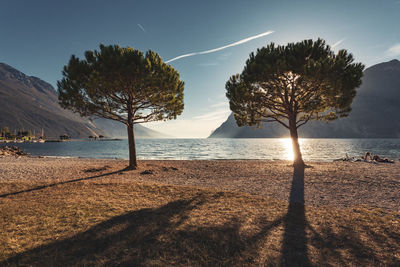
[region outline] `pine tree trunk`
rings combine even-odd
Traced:
[[[129,95],[127,106],[128,107],[127,114],[128,119],[127,124],[127,128],[129,152],[129,166],[126,168],[133,170],[137,168],[136,149],[135,144],[134,131],[133,116],[132,103],[133,99],[132,95]]]
[[[129,152],[129,164],[128,169],[136,169],[137,167],[136,151],[134,133],[134,126],[132,122],[130,122],[127,127],[128,133]]]
[[[296,124],[296,120],[294,119],[290,119],[289,122],[289,126],[290,134],[292,142],[293,151],[294,157],[294,166],[303,167],[305,166],[304,161],[303,161],[300,147],[298,139],[298,136]]]

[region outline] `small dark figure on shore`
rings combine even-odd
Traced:
[[[373,160],[373,159],[370,152],[366,152],[365,156],[360,157],[365,161],[369,161]]]
[[[381,159],[378,155],[374,155],[372,159],[373,160],[377,162],[390,163],[394,163],[394,161],[387,158],[382,159],[382,157]]]

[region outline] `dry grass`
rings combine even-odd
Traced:
[[[118,178],[138,175],[141,170],[120,174],[112,163],[110,169],[85,173],[81,170],[77,170],[78,177],[97,177],[65,183],[66,179],[41,180],[36,178],[31,182],[26,179],[2,180],[0,195],[0,266],[26,265],[45,266],[94,265],[167,266],[171,265],[212,266],[285,265],[289,266],[308,265],[342,266],[347,265],[400,265],[400,212],[360,206],[351,208],[313,207],[293,204],[289,205],[283,201],[236,191],[222,191],[189,186],[166,185],[156,182],[132,180]],[[104,161],[85,169],[105,167]],[[47,188],[42,185],[55,184]],[[26,192],[10,194],[22,190]],[[170,170],[168,175],[175,175]]]

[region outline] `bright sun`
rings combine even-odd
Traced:
[[[280,138],[280,140],[284,149],[284,158],[288,160],[294,160],[294,155],[292,146],[292,142],[291,138]],[[302,144],[301,139],[299,139],[300,146]]]
[[[291,138],[280,138],[280,140],[284,149],[284,154],[285,152],[284,158],[288,160],[293,160],[294,158],[294,156],[292,147],[292,143]]]

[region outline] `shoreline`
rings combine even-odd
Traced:
[[[287,162],[291,164],[292,160],[285,159],[280,159],[246,158],[183,158],[142,158],[138,157],[137,160],[140,161],[252,161],[283,162]],[[392,159],[392,162],[380,162],[372,160],[366,161],[360,158],[348,158],[342,157],[344,158],[321,160],[304,160],[304,162],[308,164],[319,163],[345,162],[357,163],[380,164],[400,164],[400,159]],[[73,156],[51,155],[33,155],[28,153],[23,157],[34,158],[43,158],[78,159],[101,160],[114,160],[129,161],[129,158],[113,157],[95,157]]]
[[[222,161],[220,162],[227,161],[250,161],[271,162],[285,162],[289,165],[293,164],[291,160],[283,159],[248,159],[244,158],[232,159],[188,159],[161,158],[138,158],[137,160],[138,162],[145,161],[177,161],[175,162],[184,161]],[[303,160],[306,166],[314,164],[324,163],[343,162],[354,163],[377,164],[382,164],[386,165],[395,164],[400,164],[400,158],[399,161],[393,160],[393,162],[380,162],[372,160],[366,161],[359,159],[354,160],[336,159],[331,160],[311,161]],[[97,158],[93,157],[71,156],[61,156],[43,155],[45,156],[39,155],[32,155],[28,154],[23,157],[36,158],[45,158],[68,159],[76,159],[99,160],[116,160],[129,162],[129,158],[107,157],[101,157]]]
[[[142,143],[138,144],[137,150],[138,160],[257,160],[289,160],[292,154],[291,149],[290,140],[276,142],[267,140],[263,141],[254,140],[254,142],[231,139],[220,142],[206,139],[202,140],[185,142],[173,141],[165,142],[143,141],[147,139],[142,139]],[[356,142],[344,141],[337,140],[333,142],[321,141],[315,140],[303,144],[303,159],[308,162],[330,162],[348,157],[356,159],[364,155],[368,150],[373,155],[377,155],[382,158],[387,158],[399,163],[400,157],[400,151],[397,149],[400,145],[400,139],[393,141],[367,141],[365,142],[360,139]],[[129,158],[126,142],[117,141],[107,142],[83,141],[79,142],[69,141],[68,142],[40,144],[28,143],[12,144],[35,156],[74,157],[90,158],[119,159],[124,160]],[[7,145],[0,143],[0,147]]]

